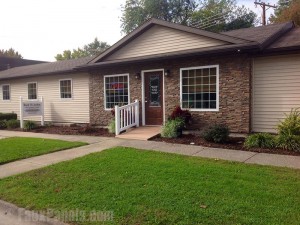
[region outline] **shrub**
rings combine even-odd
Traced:
[[[229,137],[229,129],[226,125],[218,124],[210,127],[205,131],[204,131],[202,135],[205,140],[211,142],[219,143],[223,143],[227,141]]]
[[[248,136],[245,141],[244,144],[245,147],[250,148],[273,148],[276,146],[275,137],[275,136],[268,133],[256,133],[258,134],[253,134]]]
[[[15,119],[10,119],[12,120],[9,120],[6,122],[7,128],[12,129],[20,127],[20,121],[19,121]]]
[[[161,135],[162,137],[171,138],[175,138],[179,136],[179,132],[178,131],[180,128],[181,130],[184,125],[184,120],[181,118],[177,117],[176,119],[172,119],[167,121],[164,126],[163,126]]]
[[[108,128],[109,133],[115,134],[115,120],[114,119],[110,121]]]
[[[17,117],[17,114],[13,113],[0,113],[0,120],[10,120],[15,119],[16,121]]]
[[[7,128],[7,124],[5,123],[8,121],[4,120],[0,120],[0,129],[6,129]]]
[[[278,124],[277,128],[279,134],[285,134],[290,135],[288,134],[295,135],[300,135],[300,113],[299,108],[295,109],[292,109],[291,112],[287,115],[286,113],[286,118]]]
[[[295,135],[290,133],[282,133],[278,135],[277,140],[277,147],[282,148],[288,150],[300,152],[300,136]]]
[[[28,131],[29,131],[37,127],[36,123],[32,121],[28,120],[29,121],[25,121],[24,124],[24,129]]]
[[[173,120],[177,118],[182,118],[184,122],[186,125],[189,124],[190,121],[192,116],[191,117],[191,112],[190,114],[189,110],[182,110],[180,106],[176,106],[176,107],[173,111],[169,119]]]

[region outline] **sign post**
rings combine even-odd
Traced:
[[[20,97],[20,127],[23,128],[24,128],[24,117],[40,116],[41,118],[41,125],[44,126],[44,101],[42,96],[40,100],[30,101],[23,101],[23,99],[24,98]]]

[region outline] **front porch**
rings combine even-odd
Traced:
[[[139,111],[140,104],[138,100],[135,100],[135,102],[130,104],[126,105],[120,107],[116,105],[115,108],[115,131],[116,137],[124,139],[144,140],[148,140],[153,137],[157,135],[161,132],[161,126],[144,126],[140,127],[140,109]]]

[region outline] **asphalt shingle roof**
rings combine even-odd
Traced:
[[[266,45],[267,49],[278,49],[287,47],[300,46],[300,28],[293,28],[293,24],[290,22],[287,23],[277,24],[265,26],[248,28],[240,29],[221,33],[224,37],[228,36],[231,40],[233,36],[234,38],[251,43],[255,45]],[[83,58],[46,63],[12,68],[0,72],[0,80],[5,79],[22,77],[40,75],[47,75],[51,74],[67,72],[71,72],[77,67],[82,67],[94,66],[98,64],[93,62],[98,58],[96,57],[86,57]],[[189,29],[188,27],[183,29]],[[215,35],[213,32],[211,35]],[[92,65],[87,65],[90,63]],[[276,41],[273,43],[271,42]],[[272,44],[269,46],[267,45]]]
[[[246,28],[235,30],[224,32],[221,33],[226,35],[240,38],[251,41],[253,41],[257,42],[261,44],[285,27],[288,23],[283,23],[279,24],[275,24],[264,26],[248,28]]]
[[[95,57],[85,57],[83,58],[75,59],[59,61],[55,62],[44,63],[32,65],[17,67],[16,67],[6,70],[0,72],[0,79],[14,78],[26,76],[41,75],[45,75],[55,73],[72,71],[75,67],[84,65],[94,58]]]
[[[280,38],[275,42],[268,47],[268,49],[284,48],[291,47],[300,46],[300,28],[294,28],[294,29],[290,31]]]

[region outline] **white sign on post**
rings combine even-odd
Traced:
[[[41,100],[27,101],[23,101],[22,97],[20,97],[20,127],[23,128],[24,126],[24,117],[40,116],[41,118],[41,125],[44,126],[44,104],[43,97],[41,97]]]

